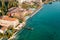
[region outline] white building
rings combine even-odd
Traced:
[[[21,3],[25,1],[28,2],[34,1],[39,2],[39,1],[42,2],[42,0],[16,0],[20,3]]]
[[[0,25],[8,26],[12,25],[14,27],[19,24],[19,20],[15,18],[11,18],[7,16],[5,16],[1,19],[0,20]]]
[[[7,16],[5,16],[1,19],[0,20],[0,25],[3,27],[0,28],[0,32],[7,30],[7,28],[11,26],[15,28],[19,23],[19,20],[15,18],[11,18]]]

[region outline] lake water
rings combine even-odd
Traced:
[[[43,8],[38,12],[37,13],[37,14],[30,18],[26,21],[26,26],[24,27],[31,27],[35,29],[33,30],[29,30],[25,29],[21,32],[18,33],[16,37],[16,40],[60,40],[60,2],[54,2],[51,4],[47,4],[43,5]]]

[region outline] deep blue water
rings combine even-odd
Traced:
[[[27,20],[25,28],[26,27],[33,27],[35,29],[31,31],[31,30],[24,29],[21,33],[19,32],[16,38],[16,40],[60,40],[60,2],[54,2],[51,4],[47,4],[43,5],[43,9],[42,9],[35,15]]]

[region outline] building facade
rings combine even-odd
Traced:
[[[14,28],[19,24],[19,20],[15,18],[11,18],[7,16],[5,16],[1,19],[0,20],[0,26],[1,24],[0,29],[0,31],[1,33],[5,31],[6,30],[11,26]],[[1,27],[1,26],[2,26],[3,27]]]
[[[38,2],[42,2],[42,0],[16,0],[20,3],[21,3],[25,1],[28,2],[34,1]]]

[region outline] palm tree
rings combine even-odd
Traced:
[[[8,7],[9,9],[12,5],[12,1],[10,0],[9,0]]]
[[[3,36],[3,33],[0,33],[0,38],[4,37]]]
[[[2,15],[4,15],[4,11],[3,11],[5,6],[4,1],[5,0],[1,0],[2,4],[2,10],[1,8],[2,11]]]
[[[18,2],[15,0],[9,0],[8,7],[9,8],[18,6]]]

